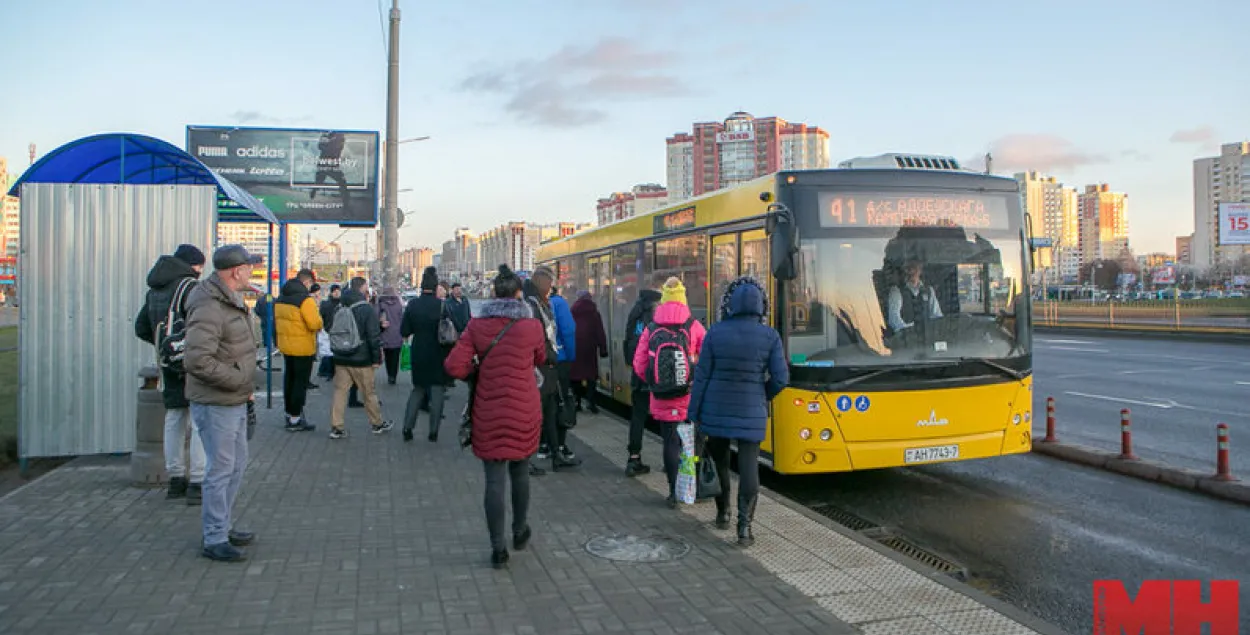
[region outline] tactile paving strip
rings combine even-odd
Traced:
[[[865,634],[896,635],[1007,635],[1030,634],[1034,631],[935,581],[928,578],[778,502],[770,491],[763,489],[757,507],[754,531],[757,542],[743,553],[842,620],[859,625]],[[586,416],[572,434],[623,470],[627,430],[617,419],[602,416]],[[710,500],[678,507],[680,511],[706,524],[710,533],[720,540],[736,542],[736,532],[712,529],[716,509]],[[651,473],[634,479],[660,496],[667,496],[667,482],[659,465],[653,465]],[[646,457],[660,457],[659,439],[649,432],[644,439]],[[737,475],[731,475],[735,488]]]

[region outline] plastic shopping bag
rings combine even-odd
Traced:
[[[318,351],[318,355],[321,359],[333,357],[329,336],[324,330],[317,332],[316,338]]]
[[[677,433],[681,442],[680,464],[675,489],[676,498],[681,502],[687,504],[694,504],[696,500],[697,486],[697,478],[694,425],[690,423],[677,424]]]
[[[406,342],[402,345],[399,362],[399,366],[400,370],[405,371],[411,370],[411,349],[409,344]]]

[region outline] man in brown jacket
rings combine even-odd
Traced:
[[[261,263],[261,259],[248,253],[241,245],[227,245],[216,250],[211,258],[215,272],[194,288],[188,299],[184,366],[187,372],[186,396],[207,457],[206,473],[203,484],[202,522],[203,526],[202,556],[218,561],[242,561],[246,555],[237,548],[252,543],[254,534],[232,528],[232,509],[240,487],[248,458],[247,425],[247,404],[252,399],[257,348],[249,315],[240,293],[248,287],[253,266]]]

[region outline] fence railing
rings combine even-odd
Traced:
[[[1141,300],[1137,301],[1039,300],[1034,303],[1034,324],[1041,326],[1059,326],[1185,332],[1250,334],[1250,299],[1214,299],[1182,300]]]

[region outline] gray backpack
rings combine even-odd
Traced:
[[[350,306],[342,305],[336,310],[332,324],[328,332],[330,342],[331,352],[336,356],[349,357],[358,352],[363,343],[353,309],[366,303],[362,301]]]

